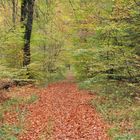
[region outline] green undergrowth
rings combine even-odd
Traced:
[[[37,81],[33,83],[39,86],[46,86],[51,83],[58,81],[64,80],[66,77],[66,69],[65,67],[59,68],[57,70],[49,72],[50,71],[41,71],[41,70],[36,68],[37,66],[32,64],[27,68],[29,69],[25,68],[18,69],[3,67],[5,66],[0,66],[0,78],[3,79],[14,79],[19,80],[19,81],[24,79],[25,80],[32,80]]]
[[[19,126],[6,124],[3,124],[0,128],[0,134],[1,140],[18,140],[17,136],[22,130]]]
[[[95,107],[96,107],[97,111],[100,112],[105,121],[110,125],[110,128],[108,132],[109,136],[114,140],[139,140],[140,138],[140,101],[135,98],[138,97],[139,99],[140,88],[139,83],[132,83],[112,81],[107,80],[109,81],[102,80],[99,82],[89,80],[82,82],[79,85],[80,89],[86,89],[96,94],[96,98],[95,98],[91,101],[91,105]]]
[[[111,126],[110,130],[109,131],[109,135],[113,137],[114,140],[127,140],[136,139],[138,140],[140,137],[138,139],[138,131],[140,128],[140,120],[139,122],[140,114],[140,109],[138,104],[133,101],[129,98],[122,98],[112,94],[109,97],[105,95],[100,95],[95,98],[97,99],[92,100],[92,105],[96,106],[97,110],[101,113],[105,120],[108,121]]]
[[[0,140],[18,140],[18,135],[24,131],[24,126],[25,118],[28,112],[28,110],[26,109],[26,105],[35,103],[38,99],[38,96],[34,93],[32,93],[29,98],[24,98],[21,96],[11,97],[13,98],[8,99],[0,104]],[[10,124],[6,121],[5,120],[6,116],[5,113],[8,112],[11,114],[15,114],[16,113],[17,120],[14,124]],[[20,106],[23,105],[25,106],[25,107],[21,109]]]
[[[108,132],[109,136],[114,140],[139,140],[140,138],[140,106],[139,108],[140,102],[136,100],[135,99],[135,98],[131,96],[134,95],[130,88],[123,84],[122,83],[120,84],[110,83],[109,82],[105,83],[92,85],[92,88],[97,95],[96,98],[91,101],[91,104],[101,113],[104,120],[108,122],[110,126],[110,128]]]

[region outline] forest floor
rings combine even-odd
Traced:
[[[9,91],[11,97],[8,101],[4,103],[1,109],[4,113],[3,120],[1,116],[3,125],[1,128],[0,134],[3,139],[6,140],[5,137],[8,138],[8,137],[15,140],[16,138],[22,140],[109,140],[107,133],[109,127],[103,119],[98,113],[94,107],[91,107],[90,102],[95,96],[90,94],[86,91],[82,90],[79,90],[77,85],[72,82],[65,81],[51,84],[48,87],[39,89],[31,86],[23,87],[15,87]],[[8,130],[6,129],[8,126]],[[6,107],[9,106],[9,108]]]

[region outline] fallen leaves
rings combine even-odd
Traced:
[[[25,119],[25,127],[26,131],[19,136],[19,140],[38,140],[42,139],[47,140],[109,140],[109,137],[107,135],[107,131],[108,127],[107,126],[99,115],[94,108],[91,107],[88,103],[93,97],[94,96],[87,93],[89,92],[83,91],[79,91],[76,85],[72,83],[65,82],[61,82],[59,83],[51,84],[48,88],[42,89],[38,94],[39,98],[36,102],[32,104],[27,104],[29,105],[25,108],[29,111]]]
[[[40,97],[39,101],[35,104],[30,105],[28,108],[29,112],[30,112],[28,116],[26,121],[26,125],[27,133],[26,133],[19,138],[22,140],[39,140],[40,137],[47,138],[45,139],[62,140],[107,140],[109,139],[106,133],[107,129],[107,127],[95,110],[95,109],[91,108],[87,103],[89,100],[93,98],[93,96],[86,93],[88,92],[84,91],[79,91],[76,85],[72,83],[62,82],[63,83],[58,83],[52,84],[47,88],[42,90],[39,95]],[[49,138],[48,138],[48,134],[49,134]]]

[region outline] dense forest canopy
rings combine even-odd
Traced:
[[[64,74],[68,66],[70,65],[76,74],[76,77],[82,81],[92,84],[95,82],[99,82],[109,80],[118,81],[116,80],[138,83],[140,75],[139,71],[140,63],[140,45],[140,30],[139,26],[140,22],[140,2],[137,0],[103,0],[99,1],[95,0],[31,0],[0,0],[0,7],[1,11],[0,18],[0,28],[1,32],[0,39],[0,57],[1,77],[19,78],[44,80],[49,79],[58,78]]]

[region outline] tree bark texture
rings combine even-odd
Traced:
[[[30,43],[32,31],[33,19],[34,10],[34,6],[35,0],[24,0],[22,1],[21,10],[21,23],[22,21],[24,28],[25,26],[24,40],[23,55],[23,66],[28,66],[30,63],[31,58],[30,49]]]

